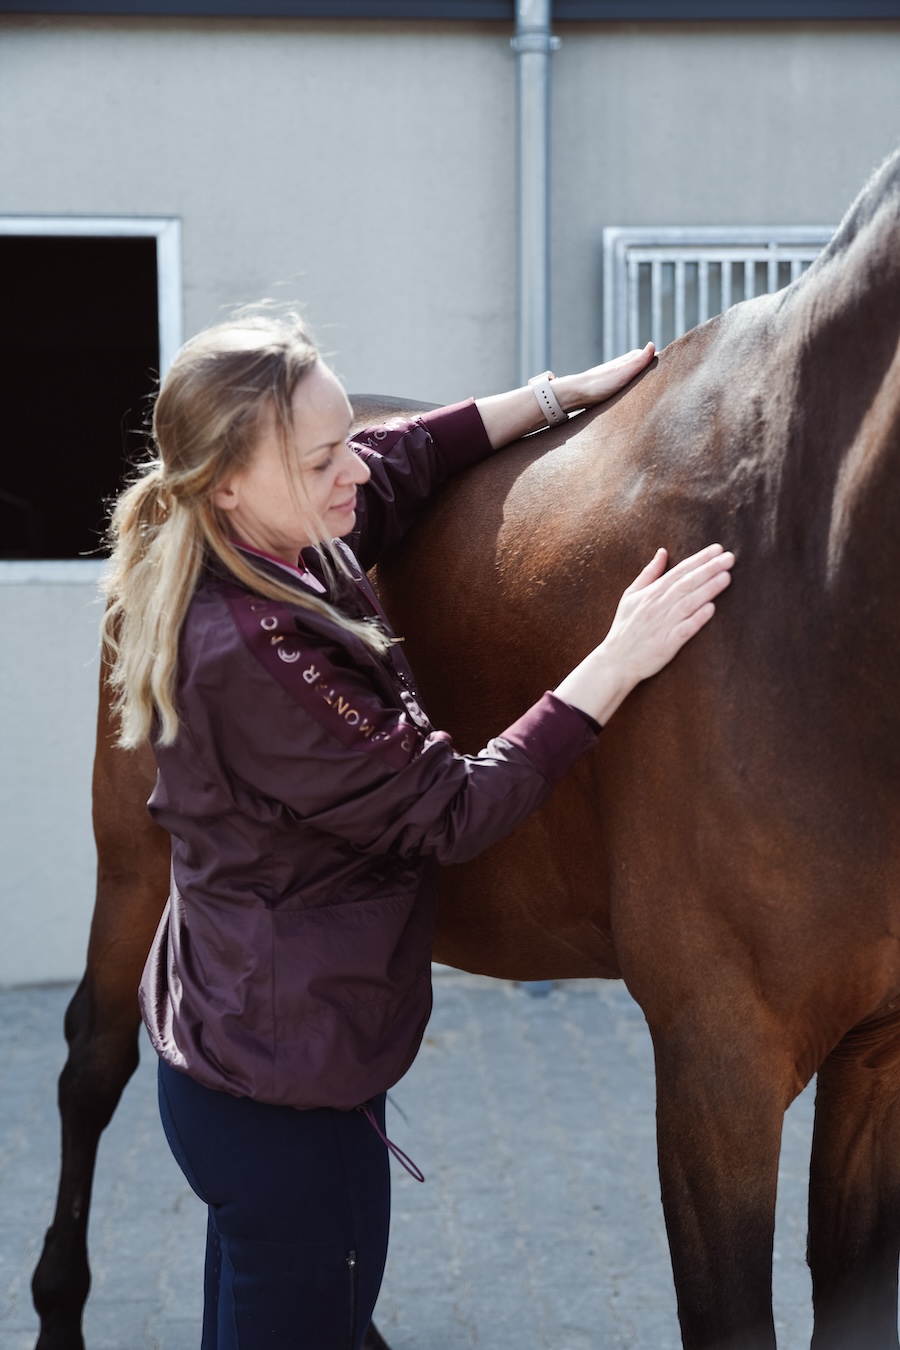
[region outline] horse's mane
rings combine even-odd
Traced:
[[[835,234],[829,244],[806,274],[811,275],[828,266],[840,255],[847,253],[855,241],[880,213],[886,213],[886,219],[891,219],[895,225],[900,225],[900,149],[893,152],[875,171],[845,214]]]

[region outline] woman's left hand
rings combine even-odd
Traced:
[[[555,377],[552,382],[552,390],[563,409],[567,413],[595,405],[611,397],[625,387],[653,360],[656,351],[651,341],[646,346],[574,375]],[[497,449],[546,424],[533,389],[527,385],[519,389],[475,400],[493,449]]]

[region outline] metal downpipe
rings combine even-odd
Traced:
[[[510,42],[517,58],[517,200],[518,268],[518,376],[520,384],[549,367],[550,345],[549,216],[550,116],[550,54],[560,46],[560,40],[550,34],[552,0],[516,0],[516,34]]]

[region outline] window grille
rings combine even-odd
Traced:
[[[692,328],[742,300],[781,289],[805,271],[834,233],[833,227],[815,226],[807,227],[606,227],[603,232],[604,266],[604,360],[653,340],[658,350]]]

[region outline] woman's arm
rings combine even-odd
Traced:
[[[352,440],[368,464],[372,477],[359,493],[356,529],[347,541],[365,568],[372,567],[387,548],[393,547],[414,522],[437,486],[446,478],[485,459],[496,450],[546,423],[532,387],[524,388],[423,413],[411,420],[398,420],[359,431]],[[553,391],[566,412],[600,403],[626,386],[654,357],[653,343],[646,347],[581,373],[552,380]]]
[[[353,444],[369,466],[371,477],[358,494],[355,530],[347,541],[366,570],[377,562],[386,549],[393,547],[414,523],[438,486],[449,477],[494,453],[473,399],[460,404],[436,409],[409,420],[396,420],[379,427],[366,428],[355,435]]]
[[[563,410],[567,412],[592,406],[609,398],[623,388],[647,366],[656,354],[652,341],[643,349],[634,351],[578,374],[553,378],[552,389]],[[546,420],[530,385],[475,401],[492,446],[496,450],[526,434],[546,425]]]
[[[625,592],[607,637],[560,683],[474,756],[456,753],[449,735],[415,725],[401,701],[375,681],[366,655],[361,662],[339,644],[297,624],[293,608],[269,601],[263,615],[257,597],[234,586],[226,591],[233,620],[228,640],[239,645],[233,663],[223,664],[221,650],[198,634],[204,674],[197,667],[184,696],[192,699],[196,723],[202,725],[216,708],[215,749],[229,765],[234,781],[259,798],[284,803],[304,825],[343,840],[359,852],[397,857],[430,854],[443,864],[467,860],[511,831],[544,801],[550,790],[596,740],[582,714],[603,723],[637,683],[660,670],[713,615],[715,600],[728,584],[733,555],[714,544],[665,573],[666,555],[662,549]]]

